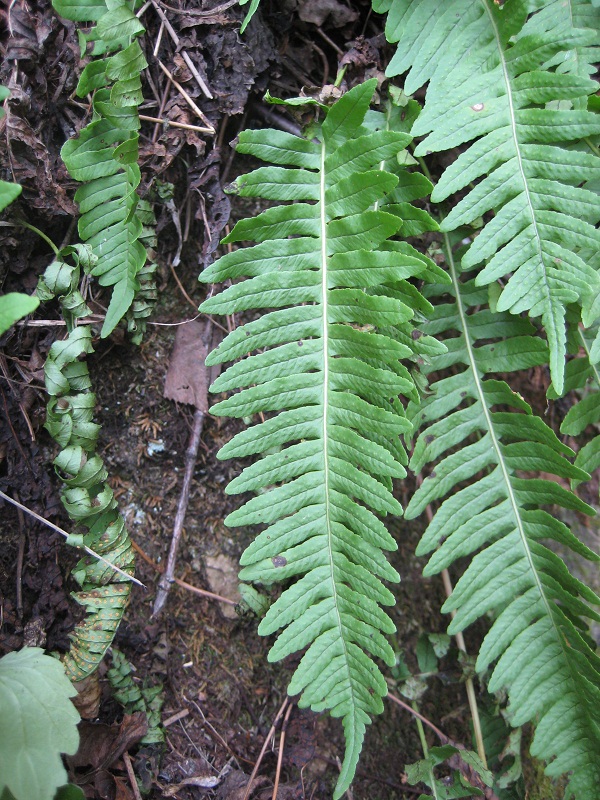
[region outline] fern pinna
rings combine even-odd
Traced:
[[[146,30],[126,1],[92,0],[52,0],[55,10],[65,18],[78,22],[96,22],[89,34],[80,34],[83,44],[93,43],[92,56],[113,55],[92,59],[83,70],[76,91],[80,98],[93,93],[93,119],[76,137],[66,142],[60,153],[71,176],[84,184],[74,195],[81,212],[78,225],[80,238],[92,247],[98,261],[92,272],[102,286],[114,286],[101,335],[107,337],[129,310],[140,289],[140,275],[146,263],[146,250],[140,239],[143,231],[142,220],[137,212],[138,198],[136,191],[141,179],[138,162],[138,132],[140,125],[138,106],[142,100],[140,73],[147,65],[143,52],[136,38]],[[133,311],[129,317],[129,328],[137,332],[136,315]]]
[[[461,557],[474,556],[443,609],[457,612],[448,632],[458,632],[489,612],[496,618],[480,649],[476,667],[482,673],[495,663],[489,682],[490,691],[508,690],[510,721],[515,725],[537,722],[531,753],[550,762],[546,770],[553,777],[572,770],[567,797],[589,800],[600,798],[600,661],[582,618],[600,620],[598,595],[569,574],[563,562],[543,541],[555,542],[597,563],[600,558],[576,539],[563,522],[540,507],[552,505],[585,513],[595,513],[563,485],[566,480],[586,480],[589,476],[564,457],[574,455],[506,383],[487,375],[514,371],[547,362],[546,345],[535,336],[528,320],[487,309],[487,289],[460,280],[460,268],[447,248],[452,288],[436,287],[430,295],[447,293],[449,302],[439,302],[424,330],[443,339],[449,353],[432,359],[431,369],[436,375],[452,366],[454,373],[436,379],[422,404],[411,404],[408,411],[420,431],[409,466],[418,474],[431,461],[435,466],[410,501],[405,516],[416,517],[430,502],[443,501],[416,550],[421,556],[435,550],[425,569],[425,575],[435,574]],[[555,478],[527,478],[523,473],[542,472]]]
[[[259,493],[226,519],[228,525],[258,524],[267,526],[243,555],[241,579],[269,583],[296,578],[269,610],[258,629],[264,636],[282,630],[268,657],[274,661],[308,647],[288,687],[291,694],[301,693],[300,704],[343,718],[347,749],[334,797],[340,797],[352,781],[369,716],[380,713],[387,686],[372,657],[394,664],[394,653],[383,635],[394,631],[392,622],[379,606],[394,604],[394,597],[381,581],[399,579],[380,551],[397,547],[377,515],[401,514],[401,507],[391,493],[391,478],[405,475],[406,457],[397,436],[411,430],[397,395],[416,397],[412,378],[400,359],[413,357],[412,348],[376,331],[390,326],[407,327],[414,312],[401,300],[373,293],[379,286],[426,271],[428,262],[409,247],[403,252],[387,240],[402,224],[398,217],[371,207],[397,185],[398,179],[380,168],[380,162],[393,157],[409,141],[408,135],[386,131],[371,133],[362,124],[375,88],[375,80],[353,88],[329,109],[314,141],[273,130],[246,131],[239,136],[238,150],[278,165],[260,168],[237,180],[240,194],[287,202],[237,224],[225,242],[252,240],[259,244],[226,254],[200,276],[204,282],[219,282],[247,278],[204,302],[200,309],[207,313],[232,314],[254,309],[273,309],[229,334],[206,362],[213,364],[248,356],[221,375],[211,389],[218,392],[242,389],[212,408],[215,414],[237,417],[268,414],[265,420],[238,434],[219,452],[221,458],[263,455],[228,486],[229,493],[252,491]]]
[[[485,263],[475,279],[482,286],[507,277],[497,308],[542,317],[549,345],[552,380],[558,392],[562,392],[566,346],[565,321],[566,305],[576,303],[587,308],[598,292],[598,274],[580,254],[581,249],[598,250],[600,235],[593,227],[600,217],[597,195],[581,186],[600,170],[600,158],[571,144],[600,131],[600,118],[586,109],[587,96],[596,91],[598,85],[587,76],[597,55],[598,11],[586,0],[549,3],[509,0],[502,4],[489,0],[374,0],[374,10],[387,11],[386,36],[399,45],[386,73],[392,77],[408,71],[404,89],[409,95],[429,81],[424,109],[410,133],[425,137],[414,150],[417,157],[471,143],[445,171],[431,196],[436,203],[468,187],[468,191],[443,221],[444,230],[451,231],[492,211],[496,214],[483,228],[463,258],[463,270]],[[594,321],[589,314],[584,314],[585,325]]]

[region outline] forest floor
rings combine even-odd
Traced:
[[[300,121],[261,102],[266,88],[275,96],[292,96],[333,83],[341,59],[346,65],[348,86],[382,72],[386,56],[381,17],[371,14],[368,0],[266,0],[243,36],[238,33],[242,12],[234,2],[172,0],[177,5],[149,2],[142,18],[148,32],[142,42],[150,65],[145,75],[143,115],[191,126],[198,121],[178,90],[166,78],[160,63],[177,78],[218,132],[212,139],[191,129],[144,121],[140,140],[143,195],[155,200],[160,189],[172,184],[173,200],[157,204],[158,226],[159,300],[142,344],[134,347],[120,330],[106,340],[97,339],[89,364],[98,401],[97,419],[102,425],[99,447],[138,554],[136,575],[146,588],[136,587],[114,643],[133,665],[138,682],[163,686],[166,744],[160,761],[156,749],[123,756],[123,711],[112,696],[106,677],[110,655],[100,670],[101,701],[86,729],[86,753],[80,756],[77,776],[88,798],[128,800],[137,796],[126,768],[129,760],[151,797],[242,799],[264,742],[268,744],[249,798],[271,798],[279,750],[283,749],[278,800],[329,799],[343,752],[341,724],[288,705],[284,733],[268,734],[284,701],[294,663],[268,664],[269,641],[258,637],[256,618],[239,612],[236,575],[238,558],[253,532],[226,529],[222,520],[240,502],[223,492],[240,465],[217,460],[216,453],[243,423],[205,418],[175,574],[184,583],[228,598],[229,604],[173,584],[164,609],[156,618],[151,616],[158,581],[171,539],[195,408],[163,396],[178,326],[195,317],[206,290],[197,279],[227,225],[255,210],[249,201],[227,199],[222,187],[251,165],[234,156],[230,143],[243,128],[270,125],[295,130]],[[0,149],[5,176],[23,185],[23,195],[6,220],[26,219],[60,244],[76,240],[74,190],[59,156],[60,147],[88,117],[87,105],[72,99],[81,66],[75,26],[56,17],[48,0],[15,1],[5,16],[1,82],[11,89]],[[52,522],[68,528],[51,462],[56,449],[44,428],[43,363],[52,341],[64,334],[52,305],[39,311],[35,324],[19,325],[0,340],[0,489]],[[62,653],[69,648],[69,634],[82,612],[69,595],[76,587],[69,573],[76,559],[59,535],[5,503],[0,510],[0,655],[29,643]],[[390,703],[369,729],[352,795],[356,800],[416,797],[420,792],[406,783],[405,765],[423,757],[417,731],[410,714]],[[422,579],[423,561],[413,555],[421,530],[416,523],[393,522],[399,549],[390,559],[401,575],[397,606],[391,613],[398,630],[394,644],[415,673],[414,651],[421,633],[443,633],[448,621],[438,612],[445,596],[440,578]],[[468,706],[456,650],[452,647],[420,703],[421,712],[453,739],[471,747]],[[0,228],[0,283],[3,291],[33,291],[52,254],[36,235],[16,226]],[[186,65],[184,53],[192,59],[213,99],[207,97]],[[100,315],[106,299],[100,292],[90,300]],[[172,33],[162,25],[159,13],[167,16]]]

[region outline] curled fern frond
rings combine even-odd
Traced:
[[[267,583],[295,579],[268,611],[258,630],[263,636],[281,631],[268,657],[274,661],[308,647],[289,685],[290,694],[301,694],[300,705],[342,717],[346,738],[346,754],[334,796],[339,799],[352,781],[370,715],[380,713],[387,686],[373,658],[393,664],[394,654],[384,635],[395,628],[381,607],[395,602],[382,580],[395,581],[399,577],[380,552],[397,546],[378,517],[402,512],[391,492],[391,478],[405,476],[406,455],[397,436],[411,430],[397,395],[417,398],[413,381],[401,359],[414,357],[414,348],[381,332],[396,325],[413,344],[408,327],[414,312],[403,300],[377,293],[383,285],[428,271],[428,260],[388,239],[401,227],[401,219],[372,206],[398,185],[398,179],[379,167],[408,143],[408,135],[387,131],[371,132],[362,125],[376,84],[370,81],[351,90],[329,109],[315,141],[272,130],[246,131],[239,136],[238,150],[274,163],[237,179],[240,194],[288,202],[237,224],[225,242],[256,241],[256,245],[226,254],[201,275],[203,281],[219,282],[247,278],[202,303],[202,312],[228,314],[257,309],[270,310],[229,334],[206,361],[211,364],[245,357],[216,379],[212,392],[239,391],[212,408],[215,414],[237,417],[267,414],[267,419],[236,435],[219,453],[220,458],[263,455],[228,486],[228,493],[252,491],[258,494],[226,519],[228,525],[260,524],[266,527],[243,554],[241,580]]]
[[[584,618],[600,620],[598,595],[569,574],[565,564],[543,541],[555,542],[596,563],[600,558],[580,542],[561,521],[541,507],[552,504],[584,513],[595,513],[563,485],[567,480],[584,480],[589,476],[567,459],[573,453],[505,382],[488,376],[546,363],[545,344],[533,335],[529,321],[503,312],[492,314],[485,306],[488,292],[471,281],[463,282],[448,250],[452,287],[448,289],[449,301],[438,304],[426,331],[442,336],[449,353],[433,359],[435,373],[452,366],[455,374],[437,379],[420,407],[414,404],[407,411],[421,430],[409,465],[416,473],[432,462],[435,466],[410,501],[405,516],[416,517],[429,503],[442,502],[417,549],[418,556],[433,552],[424,574],[435,574],[466,555],[473,558],[442,610],[457,612],[448,632],[458,632],[489,612],[496,618],[481,647],[475,668],[482,673],[494,664],[489,684],[490,691],[508,689],[510,721],[517,727],[529,721],[537,723],[531,753],[549,762],[547,772],[554,777],[572,769],[567,796],[593,800],[600,797],[600,717],[600,662],[587,635]],[[549,477],[526,477],[527,473],[542,473]]]
[[[137,212],[140,172],[137,165],[139,118],[137,106],[143,101],[140,73],[147,65],[142,49],[136,39],[145,29],[126,2],[118,3],[54,0],[53,5],[58,13],[70,20],[95,22],[96,26],[86,35],[81,34],[84,42],[94,42],[94,55],[108,55],[93,60],[83,69],[76,91],[81,98],[93,92],[93,119],[76,137],[66,142],[60,153],[71,176],[84,184],[74,195],[82,213],[78,225],[80,238],[92,247],[98,261],[92,272],[102,286],[114,287],[101,335],[108,336],[129,310],[140,287],[140,274],[146,264],[146,251],[141,241],[142,222]]]
[[[562,391],[566,342],[565,314],[568,303],[584,304],[598,289],[598,275],[578,252],[585,248],[599,249],[600,235],[594,227],[600,217],[597,196],[581,184],[600,173],[600,158],[569,146],[573,142],[600,132],[598,116],[586,110],[587,96],[598,88],[581,65],[594,58],[597,31],[566,24],[564,9],[558,16],[541,11],[526,23],[530,4],[524,0],[509,0],[501,5],[491,0],[454,0],[441,5],[435,0],[384,0],[380,8],[390,7],[385,31],[390,41],[398,42],[398,49],[387,71],[390,76],[409,71],[404,88],[410,94],[429,81],[425,108],[412,127],[412,135],[425,137],[414,152],[419,156],[471,143],[444,172],[431,197],[438,202],[469,186],[469,190],[442,223],[448,232],[494,211],[496,215],[483,228],[463,258],[463,270],[486,264],[476,277],[479,286],[508,278],[498,302],[498,310],[542,316],[549,345],[552,380],[558,391]],[[559,69],[575,51],[580,61],[570,70]],[[574,19],[582,23],[590,17],[583,12]]]
[[[66,339],[53,342],[44,367],[46,388],[49,395],[45,427],[61,448],[53,463],[63,483],[61,499],[70,518],[80,529],[68,538],[72,545],[86,545],[126,574],[119,574],[106,563],[86,557],[76,565],[73,575],[82,588],[74,597],[87,610],[87,616],[73,629],[71,649],[63,659],[67,676],[73,681],[80,681],[95,670],[112,642],[130,595],[131,583],[126,577],[134,572],[134,554],[126,527],[107,479],[107,473],[102,458],[95,452],[100,426],[92,420],[97,398],[92,391],[88,367],[82,358],[93,351],[90,325],[73,326],[76,319],[89,315],[90,311],[78,290],[81,268],[88,274],[97,263],[89,244],[65,248],[47,269],[38,286],[37,295],[44,301],[58,295],[69,332]]]

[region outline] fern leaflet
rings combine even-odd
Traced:
[[[548,68],[568,52],[583,54],[599,39],[596,31],[558,24],[558,17],[541,13],[530,18],[527,35],[521,35],[529,10],[528,0],[508,0],[501,7],[492,0],[447,0],[440,6],[439,0],[385,0],[374,5],[378,11],[390,7],[385,34],[399,46],[386,73],[396,75],[409,70],[404,88],[410,94],[429,80],[426,107],[413,126],[412,135],[425,136],[414,152],[418,156],[473,142],[444,173],[431,196],[436,203],[480,180],[444,219],[444,230],[451,231],[493,210],[496,216],[482,229],[463,259],[463,270],[486,262],[476,279],[481,286],[510,275],[498,302],[498,309],[542,317],[549,343],[552,380],[558,392],[562,391],[566,342],[565,307],[571,303],[583,304],[598,291],[598,275],[577,252],[584,248],[598,249],[600,235],[593,227],[600,217],[597,196],[580,185],[600,171],[600,158],[563,145],[600,132],[598,116],[586,110],[586,98],[598,88],[579,66],[568,72]],[[551,101],[561,101],[561,108],[543,107]],[[588,19],[580,14],[575,21]]]
[[[212,386],[213,392],[243,390],[213,407],[215,414],[239,417],[268,413],[268,419],[240,433],[219,452],[222,458],[264,454],[228,486],[228,493],[251,491],[260,493],[226,519],[228,525],[257,524],[268,526],[243,554],[241,579],[266,583],[298,578],[268,610],[258,632],[265,635],[282,630],[268,657],[276,661],[308,646],[289,687],[290,694],[301,693],[300,704],[343,718],[347,749],[334,797],[339,798],[351,783],[370,715],[380,713],[387,686],[372,657],[393,663],[393,651],[383,635],[395,628],[380,606],[393,604],[394,597],[381,581],[399,579],[380,552],[397,547],[377,515],[400,514],[402,509],[391,493],[391,479],[404,476],[406,457],[397,435],[411,430],[397,395],[416,396],[413,380],[400,359],[413,357],[413,349],[377,331],[388,326],[407,326],[414,312],[400,299],[364,292],[429,269],[425,259],[386,240],[402,225],[398,217],[370,207],[398,184],[398,178],[378,168],[381,161],[393,157],[409,140],[408,135],[386,131],[371,133],[362,125],[376,82],[370,81],[351,90],[329,110],[315,142],[277,131],[246,131],[240,135],[238,149],[272,163],[238,179],[237,189],[244,195],[288,202],[237,224],[225,242],[252,240],[259,244],[224,255],[200,276],[205,282],[247,278],[204,302],[201,311],[226,314],[253,309],[274,309],[228,335],[206,364],[248,357],[227,369]]]
[[[485,377],[487,373],[506,372],[546,362],[545,344],[533,335],[528,320],[486,310],[487,290],[459,281],[459,268],[448,254],[452,282],[451,302],[437,305],[433,319],[425,327],[431,334],[444,334],[449,353],[432,360],[435,372],[453,365],[458,372],[433,382],[431,395],[408,411],[422,428],[410,464],[415,473],[434,460],[436,465],[412,498],[405,516],[416,517],[430,502],[444,500],[416,550],[420,556],[438,547],[424,570],[428,576],[479,550],[442,609],[457,612],[448,632],[458,632],[488,612],[497,616],[483,643],[476,666],[481,673],[496,661],[489,684],[490,691],[508,688],[511,721],[516,727],[532,720],[538,723],[531,753],[550,762],[546,770],[553,777],[572,769],[568,795],[587,800],[600,798],[600,768],[597,756],[600,744],[600,661],[591,646],[582,617],[600,619],[592,605],[600,605],[600,597],[569,574],[562,561],[542,540],[556,541],[594,562],[600,558],[577,540],[565,525],[540,507],[549,503],[590,514],[594,511],[555,480],[522,477],[521,473],[544,471],[561,479],[583,480],[589,476],[563,457],[571,452],[505,382]]]

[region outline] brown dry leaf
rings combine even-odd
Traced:
[[[200,775],[184,779],[183,781],[175,785],[170,786],[163,790],[163,797],[172,797],[178,793],[183,788],[187,786],[208,789],[213,789],[221,782],[218,776],[204,776]]]
[[[235,770],[229,773],[219,788],[216,795],[217,800],[243,800],[247,796],[250,798],[254,796],[254,791],[268,784],[270,780],[265,776],[257,776],[252,783],[252,790],[247,794],[246,789],[249,778],[242,770]]]
[[[358,19],[358,12],[351,10],[337,0],[302,0],[299,9],[299,16],[302,21],[312,23],[320,27],[327,21],[329,25],[336,28],[340,28]]]
[[[204,559],[206,574],[209,585],[211,591],[222,596],[238,602],[240,601],[239,590],[239,580],[238,576],[239,566],[237,562],[224,554],[220,554],[214,557],[208,556]],[[235,610],[235,607],[224,603],[220,603],[221,611],[227,618],[236,619],[238,615]]]
[[[216,376],[211,369],[207,370],[205,363],[206,355],[215,345],[212,340],[213,336],[213,327],[207,319],[193,320],[178,326],[164,386],[164,397],[180,403],[187,403],[206,413],[208,412],[208,388],[211,382]]]
[[[80,740],[79,749],[75,755],[67,759],[71,770],[88,768],[95,771],[100,771],[108,768],[126,751],[137,743],[147,733],[148,727],[146,716],[142,711],[133,714],[124,716],[121,723],[112,725],[96,724],[85,721],[79,724]]]
[[[73,683],[78,693],[72,701],[83,720],[88,720],[98,718],[100,704],[101,692],[98,672],[96,671],[81,681]]]

